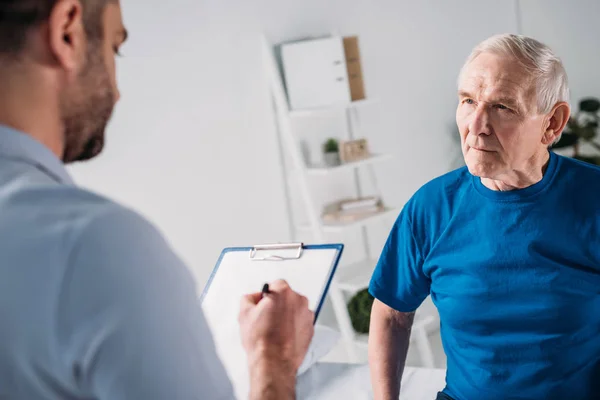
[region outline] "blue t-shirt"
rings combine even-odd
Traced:
[[[413,312],[429,294],[440,313],[442,342],[447,356],[447,372],[445,393],[456,399],[585,399],[600,398],[600,168],[552,153],[543,180],[525,189],[503,192],[489,190],[464,167],[425,184],[405,206],[391,232],[370,283],[370,291],[373,296],[398,311]]]

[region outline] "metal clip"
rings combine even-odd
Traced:
[[[304,247],[303,243],[291,243],[287,244],[275,244],[257,245],[252,248],[249,255],[250,259],[254,261],[280,261],[298,259],[301,257]],[[258,251],[279,250],[294,250],[297,249],[297,253],[293,256],[285,257],[280,256],[271,254],[261,257],[256,256]]]

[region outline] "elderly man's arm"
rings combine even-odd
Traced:
[[[419,217],[415,210],[418,206],[413,197],[404,207],[392,229],[380,257],[369,284],[369,292],[375,299],[371,315],[369,342],[369,359],[373,391],[377,400],[398,399],[402,374],[407,354],[411,329],[415,311],[430,293],[430,277],[423,271],[424,255],[422,248],[427,233],[413,223],[413,215]]]
[[[399,397],[401,380],[408,350],[411,330],[414,318],[414,312],[404,313],[395,310],[375,298],[372,308],[369,335],[369,363],[375,400],[397,400]]]

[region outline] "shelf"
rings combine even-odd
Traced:
[[[348,222],[333,223],[321,221],[321,228],[324,233],[342,233],[346,229],[351,229],[366,226],[371,223],[380,221],[392,216],[397,217],[401,210],[397,208],[386,208],[382,211],[354,221]],[[295,229],[302,230],[310,230],[313,228],[309,225],[298,225]]]
[[[336,284],[341,290],[352,293],[355,293],[368,287],[372,274],[377,263],[377,260],[373,259],[368,259],[360,262],[344,266],[343,264],[339,266],[336,273]]]
[[[307,168],[307,173],[310,175],[315,175],[322,176],[338,172],[351,170],[357,168],[368,165],[371,165],[380,162],[385,161],[392,158],[391,155],[385,154],[372,154],[370,157],[360,160],[352,162],[344,163],[338,166],[331,167],[322,165],[318,165]]]
[[[348,222],[332,223],[328,222],[324,222],[322,226],[324,231],[328,233],[337,233],[341,232],[346,229],[355,228],[365,226],[371,223],[379,221],[391,216],[395,216],[396,218],[400,211],[401,210],[394,208],[385,208],[384,210],[375,214],[354,221]]]
[[[355,333],[354,341],[355,345],[362,346],[360,347],[368,348],[368,343],[369,335],[367,334],[363,334]]]
[[[296,109],[288,111],[291,117],[306,117],[314,115],[321,113],[334,111],[339,110],[358,108],[366,105],[370,105],[377,102],[377,100],[371,99],[366,99],[362,100],[359,100],[344,104],[340,104],[322,107],[317,108],[301,109]]]

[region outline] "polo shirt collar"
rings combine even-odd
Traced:
[[[37,168],[45,173],[58,182],[69,185],[75,184],[61,160],[45,146],[31,136],[10,127],[0,124],[0,158],[11,159],[29,164]]]

